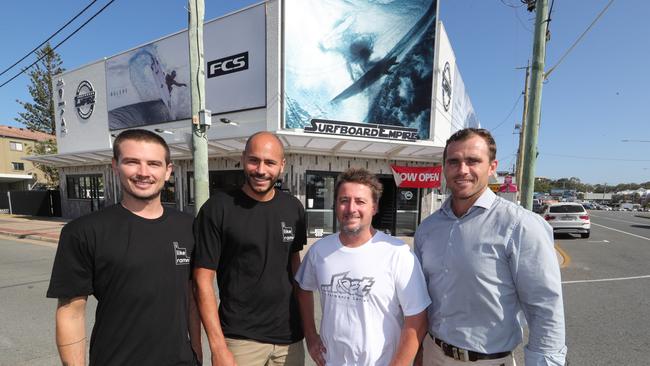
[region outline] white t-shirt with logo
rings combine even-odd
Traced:
[[[424,311],[431,302],[419,262],[404,242],[378,231],[367,243],[355,248],[343,247],[338,234],[330,235],[316,242],[308,251],[296,275],[296,279],[303,290],[320,292],[322,315],[320,335],[326,349],[327,365],[388,365],[398,347],[404,316],[412,316]]]

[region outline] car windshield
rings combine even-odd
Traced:
[[[583,207],[578,205],[560,205],[556,206],[551,206],[549,212],[554,213],[581,213],[585,211]]]

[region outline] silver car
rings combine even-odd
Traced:
[[[563,202],[547,205],[543,210],[542,215],[548,223],[552,226],[554,233],[561,233],[580,234],[582,238],[589,238],[590,234],[590,216],[582,205],[578,203]]]

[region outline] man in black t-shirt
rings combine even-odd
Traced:
[[[162,207],[160,193],[172,170],[168,146],[160,136],[145,130],[128,130],[121,133],[114,141],[113,170],[121,185],[122,198],[120,203],[70,222],[62,230],[47,296],[59,299],[56,314],[56,342],[63,365],[85,365],[86,344],[85,325],[86,302],[88,295],[94,295],[98,302],[90,344],[90,366],[111,365],[197,365],[200,359],[200,325],[195,302],[189,285],[191,278],[190,262],[194,245],[191,216]]]
[[[300,264],[299,252],[307,242],[303,207],[296,198],[273,187],[283,171],[285,162],[282,142],[271,132],[259,132],[248,139],[242,158],[245,182],[239,191],[215,194],[203,205],[194,223],[196,246],[194,254],[194,277],[196,282],[198,307],[209,340],[213,365],[265,366],[280,365],[304,365],[303,336],[298,306],[294,293],[294,275]],[[218,307],[213,285],[215,274],[218,282],[220,303]]]

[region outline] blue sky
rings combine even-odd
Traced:
[[[552,178],[577,177],[584,182],[609,184],[650,181],[650,142],[622,142],[623,139],[650,141],[650,117],[647,112],[650,98],[650,24],[646,18],[650,11],[650,2],[617,0],[543,85],[542,114],[536,175]],[[524,86],[524,71],[516,68],[524,66],[531,55],[532,34],[534,13],[528,13],[520,4],[520,0],[440,0],[440,19],[444,22],[469,94],[483,127],[491,129],[497,141],[500,170],[512,168],[517,147],[514,124],[521,121],[523,98],[514,106]],[[186,0],[117,0],[101,14],[57,50],[61,54],[66,69],[72,69],[175,32],[187,26]],[[3,21],[0,25],[3,47],[0,57],[0,69],[9,66],[56,30],[89,2],[35,0],[3,3]],[[550,25],[551,39],[547,46],[546,67],[553,66],[610,0],[571,1],[556,0]],[[13,120],[21,109],[14,99],[28,100],[27,77],[22,76],[0,89],[0,124],[17,125]],[[210,1],[206,0],[206,20],[258,2],[249,0]],[[109,0],[98,0],[89,14],[106,4]],[[18,70],[13,70],[0,77],[2,82]],[[57,36],[53,44],[63,39]]]

